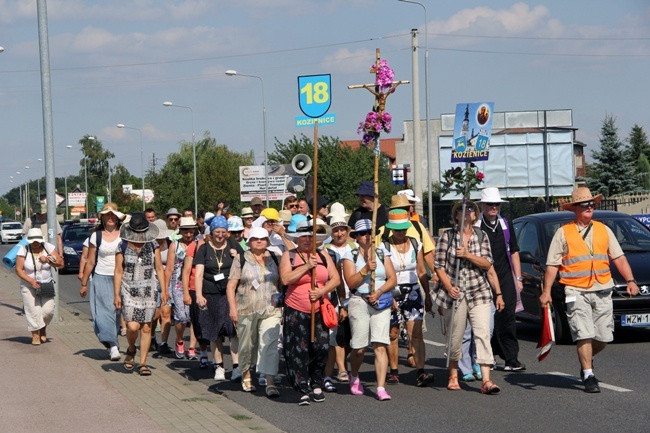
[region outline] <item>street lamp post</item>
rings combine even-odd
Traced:
[[[196,152],[195,136],[194,123],[193,111],[191,107],[183,105],[175,104],[169,101],[166,101],[162,104],[167,107],[177,107],[182,108],[189,109],[191,114],[192,134],[193,161],[193,172],[194,194],[194,215],[196,219],[198,212],[198,200],[197,177]]]
[[[431,231],[433,227],[433,216],[432,193],[432,170],[430,134],[429,97],[429,61],[428,38],[428,26],[427,9],[425,5],[417,1],[409,0],[400,0],[398,1],[420,5],[424,10],[424,14],[425,22],[424,26],[425,36],[425,105],[426,127],[427,164],[428,200],[428,220],[429,230]]]
[[[86,218],[90,217],[89,216],[89,206],[88,197],[89,193],[88,192],[87,171],[87,160],[85,152],[84,154],[84,174],[85,188],[86,198],[85,202],[86,214]],[[71,149],[73,149],[73,145],[67,145],[66,148]],[[67,196],[66,199],[67,201]]]
[[[145,207],[145,184],[144,175],[143,154],[142,133],[141,129],[133,127],[126,126],[123,124],[117,124],[116,126],[119,128],[137,130],[140,135],[141,165],[142,187],[142,210],[144,213]]]
[[[263,137],[264,153],[265,189],[266,195],[266,206],[269,207],[269,192],[268,169],[267,139],[266,112],[265,100],[264,91],[264,84],[263,79],[259,76],[255,75],[251,75],[239,73],[235,70],[226,70],[225,73],[228,76],[241,76],[245,77],[256,78],[260,80],[262,88],[263,119],[263,129],[264,139]],[[313,144],[317,147],[317,142]]]

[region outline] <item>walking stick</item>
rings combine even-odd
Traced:
[[[315,257],[317,253],[316,234],[316,223],[318,212],[317,188],[318,182],[318,119],[314,119],[314,146],[313,163],[314,171],[312,201],[312,253]],[[311,342],[315,342],[315,301],[311,301]],[[311,289],[312,291],[316,290],[316,279],[317,269],[315,266],[312,270],[311,281]]]
[[[455,311],[459,301],[455,299],[452,306],[447,338],[447,349],[446,368],[449,368],[451,353],[453,327]],[[465,217],[465,213],[467,202],[467,197],[469,194],[469,182],[465,182],[465,189],[462,201],[462,211],[460,227],[458,235],[459,237],[456,243],[457,249],[462,243],[462,238],[463,234],[462,231],[464,227]],[[458,286],[460,267],[460,259],[456,258],[456,266],[453,284],[454,288]],[[466,161],[466,170],[469,165]],[[455,219],[455,215],[452,215],[452,219]]]

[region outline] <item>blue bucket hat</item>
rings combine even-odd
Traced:
[[[300,222],[307,221],[307,217],[304,215],[300,214],[296,214],[291,217],[289,225],[287,228],[288,233],[289,232],[294,232],[294,234],[297,230],[298,225]]]
[[[218,228],[228,229],[228,225],[227,221],[225,217],[221,215],[219,215],[214,217],[210,223],[210,232],[211,232]]]
[[[374,189],[374,183],[371,181],[362,181],[356,193],[357,196],[362,195],[374,197],[375,196]]]

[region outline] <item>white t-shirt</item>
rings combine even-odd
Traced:
[[[120,247],[121,242],[121,238],[117,237],[114,241],[108,242],[102,235],[102,240],[99,248],[97,252],[97,257],[95,271],[98,275],[112,276],[114,275],[115,265],[115,256]],[[97,237],[94,231],[90,237],[90,244],[96,247]]]
[[[408,238],[405,243],[408,248],[405,253],[400,253],[395,245],[390,244],[391,252],[392,252],[391,259],[396,272],[398,285],[403,284],[409,285],[418,283],[417,264],[417,253],[413,248],[411,241]],[[423,243],[416,239],[415,241],[420,252]]]
[[[332,244],[326,244],[326,248],[330,249],[334,251],[338,254],[339,258],[339,265],[342,270],[343,258],[347,253],[351,256],[352,247],[346,242],[342,247],[338,247]],[[345,280],[344,276],[341,277],[344,283],[346,295],[346,300],[350,295],[350,291],[346,281]]]
[[[51,266],[49,262],[45,263],[41,263],[39,260],[39,256],[47,256],[49,251],[50,253],[57,248],[50,243],[44,242],[44,250],[39,254],[34,253],[34,258],[37,262],[36,267],[37,271],[35,270],[34,261],[30,252],[29,248],[21,245],[18,250],[17,256],[25,257],[23,269],[29,278],[35,279],[39,282],[47,282],[52,279]],[[30,288],[31,284],[29,284]]]

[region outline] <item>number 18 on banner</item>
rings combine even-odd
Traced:
[[[307,116],[311,118],[318,118],[327,113],[331,105],[331,74],[298,76],[299,98],[299,105],[302,112]]]

